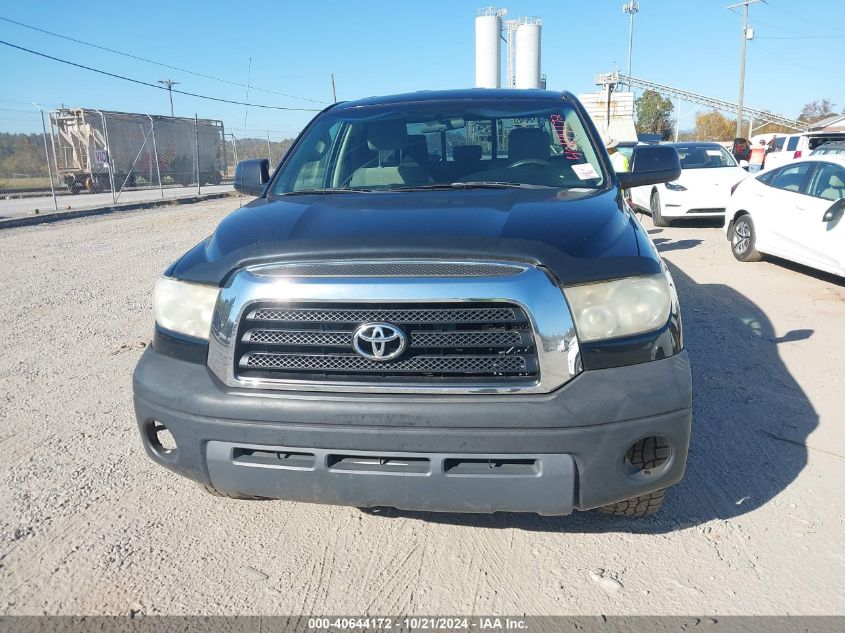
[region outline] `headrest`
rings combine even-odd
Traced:
[[[835,188],[845,188],[845,183],[837,174],[833,174],[829,177],[828,182],[829,186]]]
[[[406,147],[408,143],[408,136],[406,124],[402,121],[394,121],[377,122],[368,124],[367,133],[367,138],[370,149],[379,150],[392,149],[390,150],[402,149]]]
[[[686,158],[685,162],[692,165],[706,164],[708,160],[708,156],[705,149],[701,148],[695,148]]]
[[[482,156],[482,145],[460,145],[452,148],[453,159],[457,162],[468,162],[479,161]]]
[[[425,135],[421,134],[407,135],[407,145],[403,150],[403,154],[402,159],[404,163],[410,161],[422,165],[428,161],[428,148]]]
[[[511,161],[529,158],[534,158],[547,159],[549,155],[551,140],[549,134],[540,128],[515,128],[510,133],[508,143],[508,157]]]

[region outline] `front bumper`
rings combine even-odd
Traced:
[[[135,410],[145,449],[153,460],[184,476],[226,492],[365,507],[388,506],[414,510],[479,512],[528,511],[554,515],[590,509],[664,488],[681,480],[685,467],[691,420],[691,389],[689,365],[686,351],[659,361],[584,372],[553,393],[532,395],[426,395],[277,392],[226,387],[203,365],[177,360],[148,348],[140,360],[133,378]],[[623,456],[633,443],[654,435],[664,437],[672,447],[669,460],[649,473],[632,473]],[[167,427],[176,442],[176,451],[162,451],[151,431],[155,421]]]
[[[723,217],[725,213],[726,202],[728,197],[725,193],[692,189],[682,192],[678,192],[667,190],[661,191],[662,215],[668,218],[704,218]]]

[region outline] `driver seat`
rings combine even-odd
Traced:
[[[535,159],[548,160],[550,156],[551,137],[548,132],[536,127],[526,127],[522,128],[515,128],[510,133],[508,141],[508,161],[512,163],[518,161],[526,159]]]

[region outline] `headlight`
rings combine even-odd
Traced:
[[[668,182],[664,184],[668,190],[675,191],[686,191],[687,189],[686,187],[680,184],[673,182]]]
[[[193,337],[208,340],[213,312],[219,291],[219,287],[181,282],[167,277],[162,277],[157,281],[153,291],[153,310],[156,323],[162,328]]]
[[[622,337],[648,332],[658,329],[667,323],[671,311],[673,294],[668,275],[661,274],[647,277],[636,277],[619,280],[568,287],[563,290],[571,307],[579,340],[585,342]]]

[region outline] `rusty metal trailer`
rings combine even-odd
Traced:
[[[82,108],[63,108],[50,112],[51,134],[56,171],[60,180],[75,193],[84,189],[93,192],[111,190],[120,191],[127,187],[142,185],[161,185],[219,184],[227,167],[224,145],[224,129],[222,121],[106,111]]]

